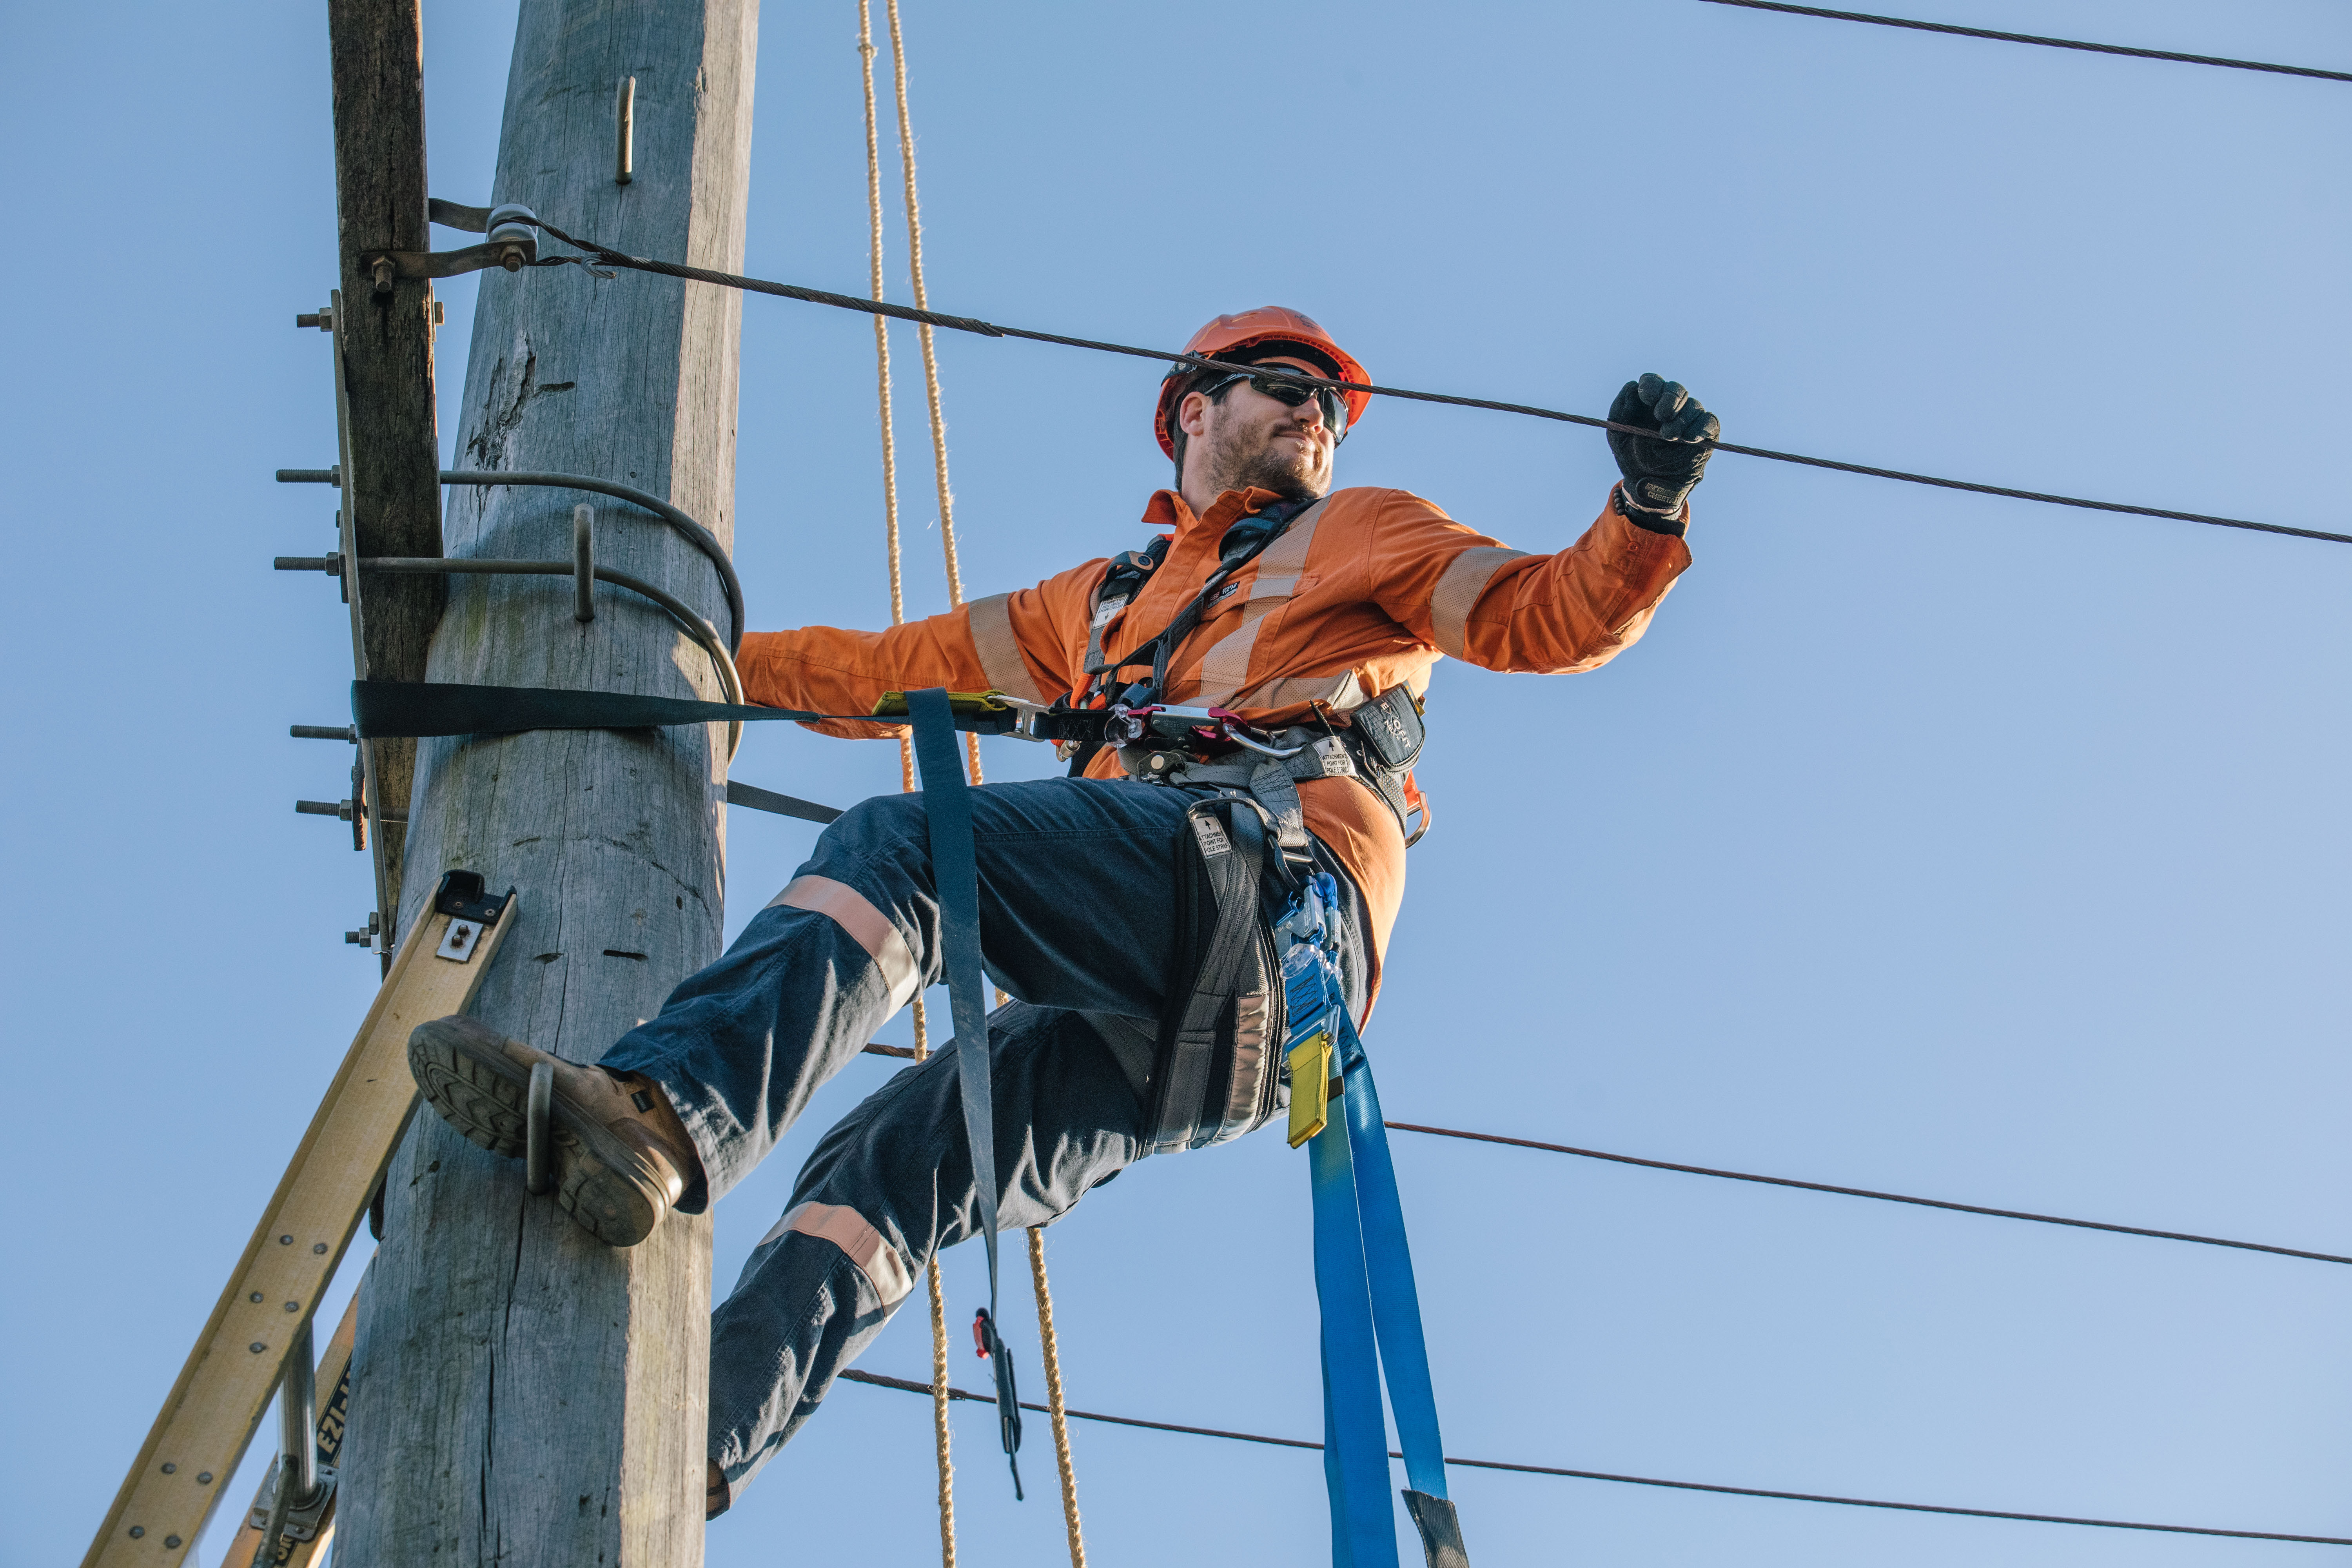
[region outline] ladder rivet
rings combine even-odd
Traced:
[[[166,1462],[161,1468],[162,1473],[169,1475],[176,1472],[176,1463]]]
[[[199,1485],[209,1485],[214,1478],[212,1472],[199,1472],[196,1479]]]
[[[315,1255],[324,1255],[328,1250],[327,1245],[323,1242],[313,1245],[312,1250]]]
[[[280,1245],[291,1245],[294,1239],[291,1235],[281,1235],[280,1241]]]
[[[176,1535],[167,1535],[164,1541],[164,1544],[167,1549],[177,1549],[181,1543],[181,1538]]]
[[[299,1311],[299,1302],[290,1300],[285,1303],[285,1310],[290,1313]]]
[[[135,1539],[142,1538],[145,1532],[143,1526],[134,1525],[130,1528],[128,1533],[131,1538]]]
[[[267,1348],[266,1342],[255,1342],[249,1347],[250,1352],[257,1354],[264,1352]]]
[[[249,1294],[249,1301],[256,1304],[260,1303],[264,1299],[263,1294],[257,1290]]]

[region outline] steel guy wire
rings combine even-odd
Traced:
[[[1392,1121],[1383,1122],[1391,1130],[1518,1147],[1629,1165],[1763,1184],[1767,1184],[2029,1222],[2264,1253],[2341,1265],[2352,1265],[2352,1258],[2311,1250],[2111,1223],[2059,1216],[1789,1178],[1710,1168],[1496,1134]]]
[[[1529,1149],[1643,1168],[1803,1190],[2007,1219],[2249,1251],[2338,1265],[2352,1265],[2352,1257],[2288,1247],[2022,1211],[1805,1180],[1713,1168],[1504,1135],[1388,1121],[1382,1124],[1390,1130]],[[863,1048],[872,1054],[912,1058],[913,1050],[875,1043]]]
[[[1024,340],[1170,363],[1197,368],[1250,372],[1263,369],[1202,356],[1014,327],[879,300],[627,255],[572,236],[543,218],[534,220],[544,232],[589,254],[584,258],[541,258],[541,266],[593,260],[604,265],[829,306],[994,338]],[[2093,510],[2181,521],[2350,544],[2352,535],[2208,514],[2094,500],[1926,475],[1717,440],[1706,444],[1716,451],[1930,487]],[[1666,441],[1656,430],[1535,405],[1318,377],[1286,369],[1285,379],[1306,384],[1418,402],[1504,412]]]
[[[1444,1464],[1451,1466],[1754,1498],[1913,1512],[2084,1527],[2352,1547],[2352,1538],[2126,1521],[1866,1499],[1663,1479],[1514,1462],[1446,1457]],[[1207,1437],[1319,1451],[1323,1445],[1310,1441],[1083,1411],[1068,1409],[1070,1418]],[[836,1374],[841,1379],[931,1396],[933,1385],[850,1368]],[[993,1405],[993,1396],[949,1387],[948,1398]],[[1042,1410],[1044,1406],[1022,1401],[1023,1409]],[[1392,1449],[1390,1458],[1402,1458]]]
[[[1777,0],[1704,0],[1707,3],[1820,18],[1868,24],[1890,27],[2103,54],[2339,81],[2352,81],[2352,73],[2322,68],[2276,64],[2053,37],[1781,3]]]

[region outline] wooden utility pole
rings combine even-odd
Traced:
[[[525,1194],[520,1164],[478,1152],[427,1110],[417,1116],[389,1173],[385,1230],[360,1310],[338,1557],[351,1568],[498,1563],[675,1568],[701,1562],[709,1257],[709,1220],[670,1215],[641,1247],[615,1251],[589,1239],[553,1203]],[[723,728],[440,739],[418,744],[407,838],[412,907],[451,865],[520,889],[520,917],[474,1009],[492,1026],[580,1061],[593,1061],[721,948]],[[491,202],[523,204],[564,227],[634,252],[736,271],[742,261],[757,0],[522,0]],[[457,465],[598,475],[663,495],[731,540],[740,295],[632,272],[606,280],[562,266],[481,275]],[[430,679],[720,697],[706,657],[646,602],[606,586],[583,625],[565,579],[456,578],[428,659]],[[561,560],[572,554],[573,504],[596,499],[555,489],[455,491],[444,526],[451,555]],[[595,558],[665,587],[727,631],[729,612],[712,564],[668,529],[619,503],[597,503]],[[616,179],[622,84],[634,77],[632,179]]]
[[[426,250],[428,225],[419,0],[331,0],[329,5],[342,321],[337,323],[343,450],[339,454],[340,500],[361,557],[436,556],[442,553],[434,359],[436,302],[425,279],[392,279],[383,290],[359,258],[370,252]],[[365,584],[362,609],[365,673],[376,679],[425,679],[427,646],[445,598],[442,578],[380,577]],[[386,956],[398,931],[405,827],[383,822],[370,848],[376,859]],[[366,742],[376,806],[397,810],[405,805],[411,785],[415,742]],[[426,888],[437,882],[438,868],[424,868]]]

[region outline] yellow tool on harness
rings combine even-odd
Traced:
[[[1333,1061],[1333,1041],[1328,1030],[1318,1030],[1289,1049],[1286,1058],[1291,1083],[1288,1132],[1288,1145],[1296,1150],[1320,1133],[1327,1124]]]
[[[997,689],[980,692],[948,692],[950,711],[959,719],[989,718],[1009,722],[1019,719],[1018,710],[1003,700],[1004,694]],[[868,716],[877,719],[908,719],[909,714],[905,692],[894,690],[882,693]]]

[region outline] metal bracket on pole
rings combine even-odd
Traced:
[[[299,1542],[316,1539],[334,1493],[334,1470],[319,1463],[317,1456],[317,1396],[311,1323],[307,1316],[291,1338],[280,1376],[278,1394],[281,1421],[280,1453],[266,1480],[264,1497],[251,1510],[250,1523],[264,1533],[254,1559],[257,1568],[275,1561],[280,1539]]]
[[[448,252],[385,251],[362,253],[359,263],[371,271],[377,293],[389,293],[396,278],[437,279],[495,267],[512,272],[538,262],[538,222],[530,208],[518,204],[502,204],[483,215],[488,236],[485,243]],[[480,211],[436,201],[431,204],[432,220],[450,226],[473,227],[471,223],[452,223],[444,214],[469,217]]]
[[[265,1502],[257,1504],[248,1514],[250,1526],[263,1532],[264,1547],[256,1563],[266,1565],[276,1561],[278,1553],[272,1548],[278,1541],[305,1542],[316,1540],[336,1495],[337,1472],[332,1466],[316,1465],[316,1482],[310,1493],[286,1501],[284,1516],[274,1533],[268,1527],[277,1515],[284,1464],[282,1456],[273,1461],[262,1482]]]

